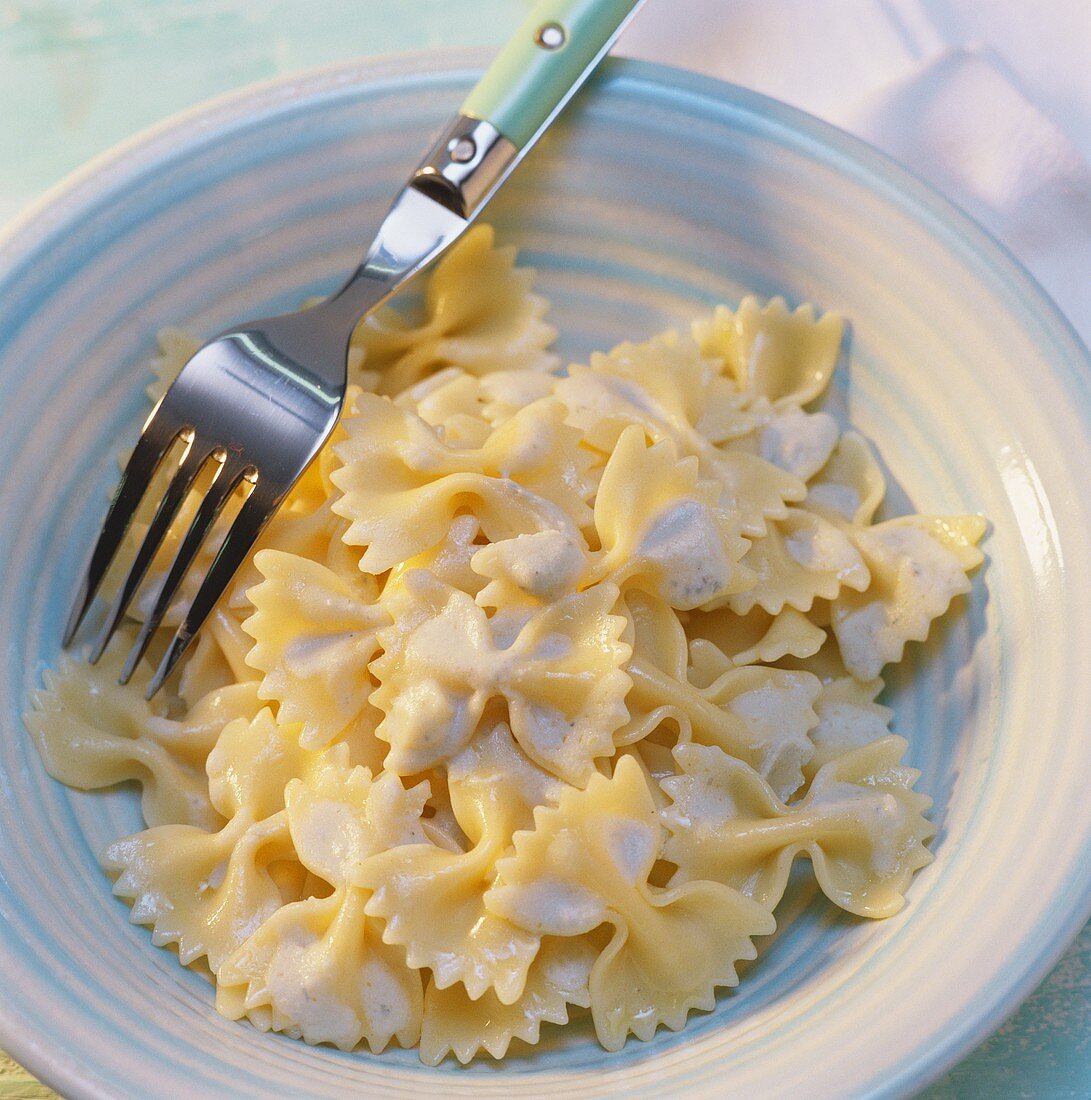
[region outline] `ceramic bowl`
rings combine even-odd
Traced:
[[[218,1017],[209,986],[130,922],[95,859],[107,841],[141,827],[134,790],[78,794],[47,778],[20,721],[27,694],[57,655],[61,621],[116,472],[116,452],[136,434],[156,329],[177,323],[204,335],[329,289],[357,260],[391,195],[472,80],[480,59],[433,55],[341,67],[247,91],[177,118],[97,161],[44,199],[0,245],[0,835],[0,1045],[67,1097],[600,1096],[904,1096],[920,1088],[990,1032],[1047,971],[1091,910],[1091,679],[1085,669],[1091,646],[1091,406],[1089,358],[1048,300],[998,245],[928,188],[858,141],[790,108],[730,86],[648,64],[613,63],[516,175],[488,217],[538,271],[567,358],[686,322],[700,310],[750,291],[841,310],[851,327],[831,406],[875,441],[893,481],[887,511],[982,512],[990,518],[986,565],[953,616],[891,676],[886,695],[935,804],[937,860],[914,880],[904,912],[881,923],[856,920],[796,888],[780,933],[712,1013],[694,1016],[685,1030],[604,1054],[585,1025],[551,1030],[540,1047],[504,1061],[425,1069],[411,1050],[374,1056],[312,1047]]]

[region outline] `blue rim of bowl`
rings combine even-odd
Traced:
[[[1071,324],[1040,285],[1005,245],[925,180],[868,143],[808,113],[738,85],[660,63],[610,57],[604,65],[606,79],[618,77],[653,86],[668,96],[729,104],[790,136],[796,147],[855,178],[921,224],[1019,313],[1053,364],[1067,371],[1067,381],[1091,403],[1091,355]],[[364,84],[379,86],[429,74],[443,77],[480,75],[493,52],[460,49],[420,51],[332,64],[254,84],[199,103],[131,136],[64,177],[0,230],[0,281],[8,280],[63,232],[68,221],[87,214],[128,182],[159,164],[164,155],[176,158],[216,140],[222,131],[253,124],[289,107]],[[909,1096],[936,1080],[1000,1026],[1046,976],[1091,916],[1091,870],[1083,889],[1057,897],[1051,935],[1043,941],[1036,937],[1040,924],[1027,928],[1019,955],[990,987],[988,1001],[968,1020],[870,1086],[866,1095]],[[0,1044],[37,1078],[67,1096],[89,1095],[77,1064],[50,1038],[27,1033],[0,1005]],[[1082,866],[1091,868],[1091,834],[1085,839]]]

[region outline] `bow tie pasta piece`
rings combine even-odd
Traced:
[[[357,571],[345,577],[320,564],[292,555],[270,550],[260,552],[254,561],[264,580],[249,591],[256,612],[243,625],[255,642],[246,660],[263,675],[259,692],[262,698],[278,702],[278,719],[282,724],[302,723],[301,745],[318,750],[348,732],[373,732],[368,698],[374,686],[367,667],[379,651],[378,632],[391,622],[388,610],[376,602],[379,590],[373,578]]]
[[[513,1038],[531,1045],[538,1044],[542,1022],[562,1024],[569,1022],[568,1005],[590,1008],[589,978],[597,953],[586,939],[574,937],[560,938],[546,936],[542,940],[541,947],[529,971],[523,995],[511,1005],[504,1005],[491,990],[471,1001],[463,985],[457,984],[441,989],[431,982],[425,993],[420,1048],[421,1061],[430,1066],[439,1065],[449,1052],[462,1063],[466,1064],[482,1049],[498,1060],[505,1056]]]
[[[904,894],[915,872],[930,863],[934,857],[924,845],[936,834],[936,827],[923,816],[932,806],[932,798],[912,789],[921,773],[900,763],[908,745],[901,737],[889,736],[843,754],[822,767],[812,781],[805,800],[813,813],[845,813],[849,828],[824,840],[812,855],[816,877],[825,894],[840,907],[861,916],[881,918],[899,911],[905,903]],[[852,825],[860,830],[853,836]]]
[[[753,541],[740,563],[755,580],[747,589],[732,596],[728,604],[741,616],[758,606],[773,616],[779,614],[786,605],[807,613],[817,598],[830,600],[836,597],[843,587],[861,591],[867,589],[871,578],[861,554],[841,529],[817,515],[800,509],[791,508],[783,519],[770,521],[764,536]]]
[[[521,409],[494,430],[479,450],[481,471],[491,476],[513,481],[555,505],[576,528],[583,528],[591,522],[592,513],[587,501],[595,490],[595,480],[590,473],[596,459],[592,451],[582,445],[582,433],[565,422],[566,408],[557,398],[546,397]]]
[[[525,409],[495,433],[482,448],[463,450],[448,447],[422,419],[382,398],[364,394],[358,399],[355,414],[344,421],[348,437],[337,449],[343,466],[331,476],[343,495],[332,507],[351,524],[343,537],[349,545],[367,546],[360,563],[363,570],[378,574],[441,542],[461,508],[470,508],[491,542],[540,529],[571,529],[588,510],[581,496],[591,489],[580,481],[579,471],[587,467],[590,458],[580,448],[579,433],[563,424],[563,408],[551,399]],[[573,484],[566,484],[562,473],[571,471]],[[573,508],[575,520],[564,508]]]
[[[670,331],[641,344],[622,343],[605,355],[597,354],[591,357],[591,369],[601,374],[615,376],[630,383],[629,392],[633,406],[646,409],[658,421],[667,424],[678,439],[692,438],[695,432],[714,445],[743,434],[751,425],[741,410],[742,401],[736,387],[722,376],[719,363],[703,356],[692,339]]]
[[[455,448],[478,448],[484,445],[493,429],[504,424],[526,407],[552,395],[556,378],[551,374],[525,370],[500,371],[479,377],[455,367],[450,367],[430,376],[394,397],[395,404],[418,415],[436,430],[445,443]]]
[[[514,830],[532,825],[534,807],[555,804],[563,784],[534,765],[516,745],[506,724],[498,722],[489,733],[478,737],[448,765],[450,801],[460,827],[473,846],[469,852],[453,852],[423,844],[389,851],[368,862],[355,880],[375,891],[367,912],[386,921],[385,941],[405,947],[410,966],[432,968],[434,990],[445,990],[460,982],[460,992],[445,999],[477,1000],[486,997],[503,1005],[512,1005],[524,998],[524,983],[538,947],[538,939],[486,911],[482,896],[491,883],[496,858],[507,848]],[[514,1019],[514,1012],[504,1012],[501,1019]]]
[[[210,802],[226,823],[217,833],[183,824],[160,825],[115,842],[106,849],[103,863],[116,878],[114,893],[132,902],[132,923],[154,925],[153,940],[158,946],[177,942],[181,961],[187,965],[206,954],[213,972],[283,901],[269,864],[295,856],[283,808],[286,783],[321,764],[321,755],[300,748],[297,727],[279,727],[267,707],[251,721],[239,718],[225,726],[207,760]],[[341,744],[328,751],[347,759],[347,748]]]
[[[740,390],[756,398],[765,397],[777,408],[804,405],[820,396],[826,388],[836,365],[842,339],[843,323],[837,314],[827,313],[816,319],[813,307],[805,304],[790,312],[782,298],[774,298],[762,308],[755,297],[746,296],[734,313],[722,305],[710,317],[693,323],[693,334],[703,355],[720,360],[726,374],[736,382]]]
[[[755,413],[739,408],[746,400],[729,381],[709,372],[709,363],[694,353],[691,343],[654,341],[644,345],[622,345],[609,355],[592,357],[592,368],[571,366],[567,377],[556,381],[555,392],[568,409],[568,422],[583,431],[585,443],[608,456],[613,452],[623,431],[638,426],[652,442],[672,441],[681,455],[698,457],[700,476],[719,484],[719,503],[735,515],[742,535],[763,535],[766,517],[784,517],[786,501],[803,501],[807,485],[798,477],[731,442],[751,433],[770,417],[768,412]],[[615,370],[657,378],[658,398],[652,397],[633,379]],[[693,404],[705,410],[695,422]],[[718,423],[714,431],[709,424],[713,419]],[[699,401],[695,396],[707,384]]]
[[[447,473],[477,473],[490,478],[512,481],[554,505],[578,527],[587,526],[592,516],[586,501],[594,492],[595,478],[590,472],[597,459],[592,452],[582,446],[582,438],[578,430],[565,423],[566,410],[561,402],[547,395],[517,410],[496,427],[485,424],[485,433],[479,445],[454,447],[438,436],[429,441],[413,421],[394,429],[407,438],[417,437],[399,453],[410,466],[433,477]],[[409,412],[405,416],[419,417],[419,407],[415,413]]]
[[[282,895],[270,871],[270,864],[293,857],[285,816],[281,812],[252,823],[240,818],[215,834],[185,825],[161,825],[110,844],[102,858],[108,873],[117,876],[113,892],[131,904],[130,922],[153,926],[152,939],[156,946],[177,943],[180,962],[187,966],[206,956],[214,973],[235,948],[282,905]]]
[[[814,705],[819,721],[809,735],[815,747],[815,754],[805,768],[806,778],[811,779],[822,766],[850,751],[890,735],[889,724],[894,714],[889,708],[875,702],[883,687],[883,680],[860,681],[850,676],[843,676],[825,683]]]
[[[618,759],[612,780],[596,773],[585,790],[565,789],[556,808],[536,811],[534,829],[515,836],[515,853],[497,863],[497,882],[485,897],[489,910],[538,935],[579,936],[607,922],[614,927],[612,939],[593,965],[589,982],[592,1012],[599,1041],[609,1050],[619,1050],[629,1032],[649,1039],[660,1022],[677,1031],[692,1008],[713,1008],[715,987],[737,984],[736,961],[756,955],[750,938],[771,933],[776,925],[770,913],[734,890],[711,882],[690,883],[675,890],[657,890],[646,881],[662,845],[663,831],[641,767],[632,756]]]
[[[687,674],[687,653],[685,632],[672,608],[660,599],[634,589],[626,593],[617,609],[626,615],[627,623],[621,639],[632,647],[630,666],[636,669],[638,678],[642,670],[657,683],[664,677],[668,682],[685,683]],[[614,734],[614,744],[620,747],[640,742],[662,726],[670,726],[687,738],[692,734],[686,712],[674,704],[673,698],[665,699],[656,694],[651,685],[646,685],[644,690],[633,691],[625,698],[630,720]]]
[[[212,612],[190,651],[183,660],[177,688],[178,702],[185,708],[191,708],[207,695],[220,688],[253,682],[255,694],[261,677],[247,664],[247,656],[253,641],[245,633],[240,622],[228,608],[216,607]],[[168,684],[166,693],[172,694]]]
[[[320,758],[307,776],[293,779],[288,783],[284,794],[290,831],[298,859],[309,870],[327,881],[337,890],[356,882],[366,861],[378,853],[402,845],[425,843],[421,817],[430,792],[427,782],[406,789],[399,778],[388,772],[374,778],[366,767],[348,768],[340,754]]]
[[[885,664],[900,660],[907,642],[926,640],[932,621],[946,612],[953,598],[971,590],[967,573],[982,562],[983,555],[976,545],[986,530],[986,521],[979,516],[933,517],[912,515],[869,527],[853,529],[854,541],[870,571],[871,585],[861,593],[844,591],[832,602],[832,628],[848,671],[861,680],[875,679]]]
[[[713,880],[729,884],[768,908],[775,906],[784,892],[792,862],[801,853],[809,856],[822,891],[836,904],[860,916],[883,917],[898,911],[904,903],[903,893],[915,871],[932,860],[923,844],[936,830],[923,816],[932,801],[911,789],[920,773],[898,764],[907,744],[899,737],[888,737],[844,754],[818,771],[804,799],[788,807],[752,769],[713,747],[680,744],[674,753],[683,774],[662,781],[674,804],[662,814],[671,835],[663,855],[680,867],[674,882]]]
[[[626,621],[612,612],[620,594],[615,586],[605,583],[561,599],[530,619],[503,656],[506,668],[497,682],[508,702],[511,728],[524,751],[542,767],[570,783],[584,783],[592,771],[594,759],[613,752],[612,734],[629,718],[624,701],[631,682],[624,669],[631,649],[619,640]]]
[[[510,838],[494,827],[468,852],[452,852],[430,844],[409,845],[384,852],[369,860],[356,876],[357,883],[373,892],[366,908],[369,916],[385,921],[384,942],[404,948],[409,967],[431,969],[434,985],[440,990],[461,982],[472,1001],[491,990],[502,1004],[514,1004],[523,993],[529,968],[539,948],[539,937],[486,910],[483,898],[493,878],[496,858]]]
[[[473,571],[488,581],[475,596],[480,607],[496,609],[500,618],[493,616],[494,631],[514,636],[532,614],[542,610],[549,604],[574,593],[586,582],[590,561],[585,544],[568,533],[559,531],[544,531],[518,536],[476,549],[470,564]]]
[[[248,591],[263,579],[256,566],[255,555],[265,550],[273,550],[325,565],[341,573],[358,569],[359,552],[345,543],[342,538],[349,524],[334,512],[328,496],[315,509],[281,510],[275,515],[260,538],[255,552],[242,567],[232,590],[233,594],[241,593],[244,599],[228,596],[229,604],[241,617],[253,610]],[[328,451],[328,447],[320,455],[320,460]],[[323,491],[331,494],[332,486]]]
[[[628,717],[623,700],[631,682],[622,669],[630,648],[618,640],[625,620],[609,613],[619,596],[616,587],[604,584],[563,599],[531,617],[508,648],[498,648],[485,612],[465,593],[444,587],[421,571],[405,577],[408,600],[392,627],[379,634],[385,653],[370,666],[380,684],[371,701],[386,715],[375,733],[392,746],[385,766],[402,774],[416,774],[454,755],[472,736],[490,699],[501,697],[507,702],[511,727],[523,750],[540,765],[569,782],[586,782],[595,758],[613,753],[613,733]]]
[[[473,375],[508,369],[549,370],[556,361],[544,350],[554,341],[557,332],[542,320],[548,302],[531,292],[535,275],[532,269],[516,268],[514,247],[495,247],[493,229],[484,225],[471,228],[441,259],[427,282],[421,320],[415,325],[392,307],[378,310],[358,326],[352,340],[353,348],[363,352],[363,364],[379,374],[382,393],[397,393],[440,368],[457,365]]]
[[[502,1004],[516,1003],[523,994],[529,969],[538,950],[539,938],[486,911],[483,902],[494,862],[480,848],[461,855],[423,844],[378,857],[367,869],[367,880],[375,889],[366,909],[370,917],[386,919],[384,942],[403,948],[410,968],[430,967],[434,986],[443,990],[457,983],[468,999],[476,1000],[490,993]]]
[[[266,707],[250,722],[236,721],[225,727],[209,756],[207,765],[210,797],[221,814],[230,820],[238,818],[261,819],[283,810],[285,786],[292,780],[322,770],[328,760],[338,761],[347,766],[348,751],[346,745],[338,745],[321,752],[310,751],[300,744],[300,725],[286,725],[277,721],[270,708]]]
[[[819,681],[808,673],[754,666],[747,666],[725,674],[706,689],[705,696],[721,713],[729,713],[746,725],[746,752],[740,757],[754,762],[758,772],[782,798],[787,798],[801,786],[804,780],[803,769],[813,756],[814,747],[808,733],[819,723],[813,707],[822,689]],[[703,741],[703,727],[693,724],[694,740]]]
[[[407,791],[396,777],[387,774],[374,779],[366,768],[347,769],[343,762],[329,757],[306,778],[291,780],[285,793],[287,823],[298,860],[309,870],[332,885],[334,892],[326,897],[312,897],[280,907],[220,967],[218,1003],[236,1018],[246,1013],[259,1025],[293,1033],[310,1043],[330,1042],[347,1051],[363,1040],[377,1053],[395,1036],[402,1045],[411,1045],[419,1039],[423,989],[420,975],[406,968],[404,953],[386,944],[365,911],[368,893],[352,884],[369,857],[390,848],[425,841],[420,818],[429,789],[423,783]]]
[[[750,544],[739,535],[734,516],[719,506],[714,483],[698,484],[698,462],[693,456],[679,460],[674,444],[667,439],[648,447],[641,427],[626,427],[608,461],[598,489],[593,516],[604,554],[596,570],[624,588],[629,583],[659,597],[677,609],[692,609],[752,586],[755,578],[739,563]]]
[[[217,1010],[234,1020],[246,1016],[261,1030],[277,1030],[312,1044],[329,1042],[348,1052],[364,1039],[373,1053],[380,1053],[394,1037],[405,1048],[419,1042],[423,997],[420,973],[406,968],[403,952],[384,943],[365,911],[367,891],[350,888],[323,898],[313,897],[283,906],[263,922],[218,970]]]
[[[555,805],[563,788],[563,783],[533,763],[514,740],[509,725],[499,721],[490,731],[478,735],[447,767],[449,793],[453,812],[470,843],[477,845],[489,834],[501,838],[505,844],[515,830],[532,827],[534,809],[540,805]]]
[[[719,485],[719,503],[736,516],[740,533],[747,538],[760,538],[766,534],[768,520],[787,518],[789,504],[803,501],[807,491],[806,484],[794,475],[744,450],[726,447],[716,449],[701,462],[702,473],[715,479]]]
[[[223,820],[209,799],[204,760],[224,727],[238,717],[248,721],[261,707],[253,684],[240,684],[219,689],[199,700],[180,722],[167,717],[162,699],[151,703],[116,682],[132,639],[125,631],[115,637],[96,666],[87,666],[63,655],[56,672],[46,671],[43,688],[31,693],[32,709],[24,718],[50,776],[82,790],[100,789],[133,779],[141,784],[143,817],[150,826],[178,822],[202,828],[216,828]]]
[[[441,498],[444,478],[465,466],[465,459],[443,443],[433,428],[411,410],[399,408],[386,398],[365,394],[358,399],[351,415],[344,420],[346,438],[336,450],[342,466],[331,475],[335,485],[344,495],[333,504],[336,512],[351,523],[344,537],[348,544],[367,547],[360,568],[377,574],[442,541],[458,505],[453,502],[418,535],[399,513],[410,508],[424,521],[430,505]],[[473,479],[450,489],[452,495],[470,491]]]
[[[379,684],[370,701],[383,715],[375,734],[392,746],[384,766],[400,775],[416,775],[455,755],[469,741],[491,696],[488,662],[493,646],[489,624],[484,614],[467,594],[445,585],[424,571],[406,572],[392,602],[393,624],[380,633],[378,640],[383,652],[371,665],[371,672]]]
[[[808,494],[804,505],[807,509],[834,523],[849,523],[863,526],[871,523],[885,493],[885,480],[867,441],[856,432],[849,431],[842,436],[826,464],[808,486]]]
[[[804,783],[803,769],[815,752],[808,734],[819,722],[813,707],[822,687],[820,681],[808,672],[753,666],[729,670],[703,690],[685,680],[675,679],[643,660],[632,660],[627,669],[634,686],[628,704],[634,713],[663,707],[684,718],[682,739],[715,746],[755,768],[784,799],[789,797]]]
[[[689,639],[690,679],[700,687],[707,687],[727,670],[754,664],[772,664],[786,657],[808,658],[817,653],[827,639],[825,631],[811,622],[803,613],[786,605],[779,613],[773,615],[758,607],[741,616],[727,608],[691,613],[687,618],[685,630]]]
[[[492,426],[482,415],[485,399],[481,391],[480,379],[453,366],[430,376],[393,398],[395,405],[414,413],[435,429],[439,437],[449,446],[457,448],[477,448],[483,445],[491,431]]]
[[[483,587],[482,579],[471,566],[472,559],[481,548],[477,541],[481,527],[474,515],[456,515],[452,521],[445,538],[440,542],[392,568],[383,587],[382,598],[387,601],[399,601],[403,599],[404,586],[406,577],[416,570],[425,570],[445,585],[461,590],[473,596]]]
[[[497,427],[507,422],[520,410],[543,398],[553,394],[557,379],[553,374],[524,370],[494,371],[479,378],[480,393],[484,403],[480,414],[492,425]]]
[[[781,412],[774,414],[762,430],[759,439],[759,453],[764,460],[792,474],[803,481],[808,481],[827,464],[839,439],[840,431],[834,418],[825,412],[807,413],[798,408],[790,407]]]
[[[709,447],[753,430],[756,420],[741,409],[745,401],[732,382],[722,377],[717,363],[701,356],[694,341],[671,331],[642,344],[624,342],[605,354],[593,353],[589,366],[572,365],[566,378],[558,380],[554,390],[568,408],[569,422],[581,429],[590,445],[608,454],[615,448],[620,433],[629,425],[641,426],[652,440],[672,438],[683,454],[697,454]]]

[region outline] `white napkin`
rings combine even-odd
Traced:
[[[917,72],[872,95],[843,113],[840,122],[918,172],[987,227],[1023,261],[1091,345],[1091,167],[1057,126],[1025,98],[987,55],[952,50]]]
[[[1091,333],[1091,148],[1082,153],[1068,134],[1080,135],[1091,99],[1091,74],[1078,39],[1057,53],[1064,30],[1081,26],[1088,0],[1034,6],[1039,21],[1037,37],[1020,23],[1026,0],[1001,0],[974,7],[964,0],[937,5],[926,0],[777,0],[651,0],[622,40],[623,52],[674,63],[749,86],[812,112],[872,142],[930,182],[1001,239],[1045,287],[1089,345]],[[1004,54],[963,39],[987,31],[1007,48]],[[1059,118],[1050,118],[1020,85],[1042,88],[1042,98]],[[1081,95],[1080,110],[1064,113],[1062,92]]]

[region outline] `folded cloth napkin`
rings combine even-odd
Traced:
[[[915,170],[971,214],[1011,249],[1038,279],[1091,346],[1091,167],[1057,125],[1027,100],[989,55],[955,49],[843,111],[837,121]]]
[[[952,20],[941,26],[924,0],[788,0],[772,5],[754,0],[660,0],[649,4],[621,43],[625,52],[665,60],[752,87],[812,112],[868,140],[932,183],[998,237],[1044,286],[1091,346],[1091,163],[1056,122],[1031,101],[1004,60],[988,49],[951,45]]]

